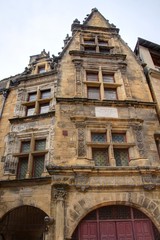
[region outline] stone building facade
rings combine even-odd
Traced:
[[[67,35],[62,52],[57,57],[51,56],[43,50],[39,55],[31,56],[29,64],[23,73],[0,81],[0,104],[1,108],[0,117],[0,137],[1,173],[0,238],[7,240],[30,240],[54,239],[58,240],[115,239],[142,239],[155,240],[160,239],[160,185],[159,156],[156,137],[159,130],[159,117],[157,113],[157,106],[149,85],[144,73],[142,63],[121,38],[118,29],[101,15],[97,9],[92,9],[91,13],[87,16],[82,24],[76,19],[71,26],[72,36]]]

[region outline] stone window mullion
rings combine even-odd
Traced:
[[[33,162],[33,157],[32,152],[33,154],[35,144],[34,135],[32,134],[30,145],[30,150],[28,158],[28,165],[27,178],[32,176],[32,172]]]
[[[116,162],[114,156],[114,150],[112,140],[112,134],[111,130],[112,130],[110,126],[108,128],[107,134],[108,132],[108,141],[110,142],[109,151],[109,158],[110,166],[116,166]]]

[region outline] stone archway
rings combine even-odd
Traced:
[[[125,239],[130,240],[139,239],[146,240],[155,240],[160,239],[160,234],[154,225],[148,217],[142,212],[135,208],[129,206],[121,205],[113,205],[109,206],[104,206],[92,211],[85,216],[81,221],[74,232],[72,236],[72,240],[84,240],[88,239],[103,240],[101,239],[114,240]]]
[[[27,240],[39,240],[43,239],[43,234],[45,230],[44,218],[48,215],[40,209],[32,206],[24,205],[26,206],[21,206],[14,209],[5,214],[2,218],[0,222],[0,233],[4,238],[6,240],[22,240],[20,239]]]

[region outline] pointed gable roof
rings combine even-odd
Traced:
[[[90,14],[88,14],[83,23],[84,26],[88,26],[101,27],[107,28],[116,27],[112,24],[110,24],[108,20],[104,18],[104,16],[99,12],[97,8],[93,8]]]

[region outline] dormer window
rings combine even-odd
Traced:
[[[106,54],[110,53],[110,47],[108,45],[108,41],[104,39],[102,39],[97,36],[93,37],[84,37],[83,39],[83,43],[82,41],[83,48],[85,52],[91,52],[102,53],[106,53]]]
[[[40,65],[42,66],[38,66],[38,72],[39,74],[42,73],[46,72],[45,67],[45,65]]]

